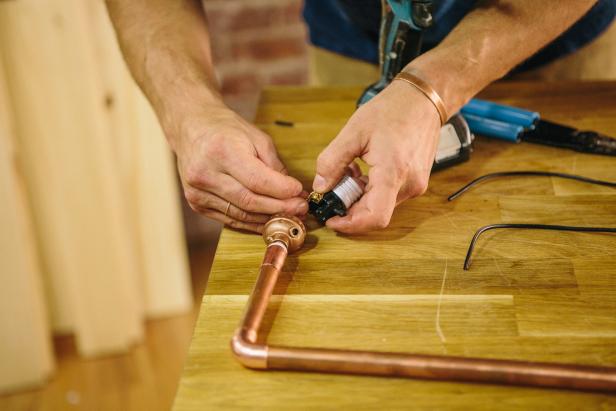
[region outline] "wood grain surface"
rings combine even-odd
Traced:
[[[500,179],[480,185],[451,203],[445,197],[473,178],[489,172],[527,169],[557,171],[616,181],[616,158],[589,155],[537,145],[509,143],[478,137],[470,162],[433,174],[427,194],[398,206],[388,229],[360,236],[343,236],[308,221],[310,232],[303,250],[289,258],[270,307],[268,341],[274,344],[444,354],[616,366],[616,239],[615,235],[509,230],[496,230],[485,234],[479,242],[470,272],[461,270],[469,239],[477,228],[490,223],[550,223],[616,226],[616,190],[545,177]],[[402,379],[246,370],[230,356],[229,342],[256,277],[264,249],[262,238],[225,229],[222,234],[175,404],[175,410],[228,409],[500,409],[616,409],[616,397],[603,394]],[[337,133],[353,111],[360,88],[272,88],[263,93],[257,119],[259,126],[273,137],[291,175],[298,177],[308,189],[311,184],[317,155]],[[481,97],[536,110],[549,119],[616,136],[616,82],[588,83],[504,83],[492,85]],[[292,127],[274,125],[276,119],[294,123]]]

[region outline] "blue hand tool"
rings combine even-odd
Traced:
[[[479,117],[487,118],[502,122],[521,126],[525,128],[531,128],[540,118],[539,113],[509,106],[478,99],[473,99],[463,107],[461,111],[463,115],[469,114]]]
[[[518,142],[522,141],[569,149],[593,154],[616,155],[616,139],[601,134],[593,131],[581,131],[571,127],[541,119],[539,113],[518,108],[477,99],[473,99],[462,108],[461,112],[473,133],[501,139],[513,142]]]
[[[473,133],[486,136],[500,139],[512,142],[519,142],[520,138],[524,131],[524,127],[520,125],[509,123],[472,114],[467,114],[462,111],[463,116],[467,122],[470,129]]]

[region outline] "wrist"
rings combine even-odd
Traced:
[[[222,102],[212,102],[200,104],[196,101],[190,101],[184,100],[178,104],[174,110],[166,113],[161,118],[162,125],[172,150],[175,152],[182,147],[191,147],[193,142],[209,135],[214,135],[221,130],[224,125],[232,123],[238,116],[237,114]],[[187,104],[191,102],[195,105]]]
[[[438,113],[441,126],[445,124],[449,117],[443,102],[436,90],[428,83],[421,78],[421,74],[418,75],[413,72],[416,70],[409,70],[398,73],[394,78],[394,80],[404,81],[422,93],[432,104]]]
[[[395,80],[390,83],[382,93],[385,96],[387,96],[394,108],[402,117],[402,125],[414,128],[418,125],[415,122],[417,117],[422,119],[422,124],[439,128],[442,123],[441,115],[435,105],[426,94],[413,85],[401,80]],[[412,107],[413,116],[408,116],[408,107]]]
[[[452,56],[445,51],[435,49],[418,57],[406,66],[403,70],[419,77],[433,88],[442,101],[449,116],[459,111],[462,107],[466,103],[488,83],[483,84],[478,77],[477,72],[476,61],[466,59],[456,56]]]
[[[186,135],[185,128],[187,123],[194,123],[190,119],[207,117],[208,112],[229,108],[224,104],[211,64],[193,59],[187,54],[161,46],[146,53],[143,69],[144,71],[142,88],[150,101],[156,113],[168,139],[173,149],[179,139]]]

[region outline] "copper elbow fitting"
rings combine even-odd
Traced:
[[[242,365],[248,368],[259,369],[263,369],[267,368],[267,353],[268,349],[266,345],[250,342],[242,332],[238,330],[233,337],[231,341],[231,349],[234,356]]]

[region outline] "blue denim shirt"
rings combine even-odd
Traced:
[[[346,56],[378,64],[378,42],[380,18],[380,0],[305,0],[303,15],[308,25],[310,40],[312,44]],[[573,52],[593,40],[609,27],[616,15],[616,0],[599,0],[589,11],[564,33],[512,71],[517,72],[536,68]],[[426,51],[436,46],[458,23],[474,7],[475,1],[469,0],[435,0],[433,11],[435,24],[424,32],[422,51]],[[541,23],[541,16],[537,16],[538,23]]]

